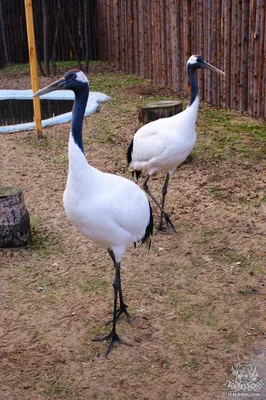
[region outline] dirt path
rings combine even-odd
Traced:
[[[26,249],[1,251],[0,256],[0,400],[53,399],[175,400],[180,399],[215,400],[221,396],[224,382],[231,377],[230,367],[256,353],[265,343],[265,210],[265,159],[256,155],[247,157],[235,148],[221,158],[200,149],[207,143],[204,129],[215,125],[215,121],[204,121],[204,106],[200,112],[198,127],[200,133],[197,151],[192,162],[182,166],[171,179],[166,207],[176,224],[178,234],[158,234],[154,238],[149,254],[144,246],[128,250],[122,261],[122,278],[126,299],[133,317],[132,328],[122,319],[118,325],[119,334],[134,346],[122,346],[114,349],[108,358],[104,356],[106,344],[90,342],[92,338],[107,331],[103,324],[112,308],[112,263],[105,251],[97,248],[77,232],[66,219],[62,204],[62,195],[67,174],[67,151],[69,124],[45,129],[47,137],[41,144],[37,144],[32,132],[0,136],[1,184],[23,187],[26,205],[31,215],[34,242]],[[86,119],[84,130],[85,149],[88,159],[97,168],[130,177],[125,164],[125,150],[134,130],[136,118],[136,106],[142,98],[152,98],[152,93],[158,96],[160,89],[144,83],[135,87],[114,92],[112,101],[101,106],[101,111]],[[164,177],[160,174],[152,179],[151,188],[158,197]],[[246,144],[248,137],[244,131],[240,139]],[[162,96],[175,97],[162,89]],[[240,121],[238,116],[231,115],[232,120]],[[212,139],[210,149],[217,143]]]

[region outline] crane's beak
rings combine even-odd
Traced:
[[[209,63],[205,61],[204,60],[204,64],[205,68],[206,68],[215,72],[221,75],[225,76],[226,74],[222,71],[219,69],[215,67]]]
[[[46,88],[41,89],[35,93],[34,93],[33,97],[37,97],[48,93],[54,91],[59,90],[61,89],[62,91],[65,87],[66,81],[64,77],[63,79],[61,79],[48,86],[44,87]]]

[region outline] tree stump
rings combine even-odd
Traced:
[[[152,102],[148,103],[142,107],[138,107],[138,130],[142,126],[148,123],[156,120],[161,118],[170,117],[177,114],[181,112],[183,108],[182,102],[178,101],[162,100],[164,101]]]
[[[9,187],[0,187],[0,248],[15,247],[23,246],[27,244],[31,236],[30,231],[30,223],[29,214],[25,207],[23,195],[21,188]]]

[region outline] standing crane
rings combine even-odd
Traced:
[[[195,126],[199,104],[198,87],[196,73],[196,69],[209,69],[225,76],[225,73],[207,62],[199,55],[192,55],[187,62],[188,79],[191,87],[191,95],[188,107],[182,112],[170,117],[158,119],[143,126],[135,133],[127,152],[127,159],[129,167],[135,172],[138,179],[143,169],[147,171],[147,175],[143,182],[143,188],[160,210],[160,220],[157,229],[163,231],[163,217],[165,220],[167,229],[171,228],[175,231],[175,227],[168,214],[164,211],[165,199],[167,192],[169,179],[175,170],[187,157],[195,146],[196,138]],[[162,200],[161,205],[149,190],[148,183],[150,177],[159,170],[167,171],[166,178],[162,190]]]
[[[106,353],[107,355],[115,342],[126,344],[116,333],[116,322],[121,314],[125,313],[130,324],[130,316],[123,298],[120,275],[121,259],[125,251],[130,245],[139,241],[150,243],[153,229],[153,223],[152,212],[149,201],[145,193],[133,182],[125,178],[108,173],[104,173],[93,167],[87,161],[83,150],[82,127],[84,114],[89,94],[89,83],[83,72],[76,70],[71,70],[61,79],[35,93],[34,96],[39,96],[59,89],[72,90],[75,94],[68,151],[69,168],[66,186],[63,198],[64,207],[67,217],[80,232],[93,241],[99,246],[107,250],[114,264],[115,270],[115,277],[113,282],[114,296],[114,303],[112,323],[112,330],[108,335],[92,339],[96,341],[109,341]],[[119,295],[120,306],[117,310],[118,296]]]

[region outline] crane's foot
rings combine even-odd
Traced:
[[[170,231],[168,230],[172,230],[176,233],[177,233],[176,229],[168,214],[166,213],[164,213],[163,216],[165,220],[166,224],[166,227],[163,223],[163,219],[161,218],[159,223],[155,231],[155,234],[159,231],[164,233]]]
[[[106,355],[108,355],[112,348],[114,344],[115,343],[122,344],[130,346],[133,346],[121,339],[120,338],[117,334],[115,330],[111,329],[113,330],[107,335],[100,337],[93,338],[92,341],[97,342],[103,342],[108,341],[109,343],[106,351]]]
[[[120,308],[116,310],[116,315],[115,317],[116,321],[118,320],[121,315],[121,314],[125,313],[127,320],[128,324],[132,325],[132,319],[128,311],[127,310],[128,306],[124,303],[123,302],[120,306]],[[113,319],[110,320],[105,323],[106,326],[111,324],[112,322],[113,324]]]

